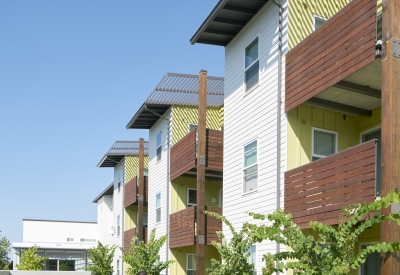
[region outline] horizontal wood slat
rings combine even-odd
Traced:
[[[206,245],[212,245],[212,241],[219,242],[221,241],[219,240],[216,232],[221,231],[222,231],[222,222],[221,220],[211,216],[207,215],[206,216]],[[206,210],[212,212],[218,213],[218,214],[222,215],[222,207],[206,206]]]
[[[194,168],[196,168],[197,163],[196,158],[196,149],[197,145],[196,138],[196,130],[193,130],[171,147],[171,156],[170,175],[170,179],[173,180]],[[221,170],[223,169],[223,133],[222,131],[207,129],[206,132],[206,168]]]
[[[195,244],[195,227],[196,207],[190,207],[170,215],[170,223],[169,242],[170,248],[174,248],[188,246]]]
[[[286,54],[286,66],[285,91],[286,95],[285,108],[286,112],[294,108],[374,61],[375,57],[376,31],[377,26],[376,21],[376,0],[353,0],[318,29],[311,34],[290,51]]]
[[[361,203],[370,202],[375,200],[376,157],[376,140],[372,140],[351,148],[291,170],[285,173],[285,190],[284,207],[286,213],[292,213],[294,221],[302,228],[307,228],[310,221],[319,221],[329,225],[338,224],[340,211],[345,206],[354,203]]]
[[[124,249],[127,250],[128,250],[131,244],[132,240],[136,235],[137,237],[138,231],[137,233],[137,228],[134,228],[124,231]],[[147,243],[148,238],[147,233],[148,235],[148,229],[147,227],[143,227],[144,239],[145,243]]]
[[[125,184],[124,189],[124,206],[125,208],[131,205],[134,205],[138,203],[137,197],[138,193],[138,188],[137,183],[138,177],[136,176],[127,183]],[[148,201],[148,176],[144,176],[144,193],[145,191],[144,198],[144,204],[147,205]]]

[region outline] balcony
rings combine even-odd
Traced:
[[[170,248],[174,248],[195,245],[196,243],[196,206],[193,206],[180,211],[170,215],[170,227],[169,240]],[[205,218],[206,230],[205,234],[206,240],[205,240],[207,245],[212,245],[212,241],[219,241],[216,232],[218,231],[222,231],[222,221],[213,217],[206,215]],[[206,206],[206,210],[218,213],[222,215],[222,208],[218,207]]]
[[[377,40],[381,32],[381,18],[377,21],[377,5],[376,0],[353,0],[346,6],[310,35],[287,53],[286,58],[285,107],[286,113],[303,103],[351,114],[368,117],[372,115],[372,110],[381,105],[381,62],[379,58]]]
[[[173,146],[171,148],[170,178],[172,180],[173,180],[180,176],[196,177],[197,171],[197,145],[196,130],[193,130],[189,133]],[[207,129],[206,132],[206,179],[222,179],[223,159],[223,133],[222,131]]]
[[[124,233],[124,248],[125,250],[129,249],[130,246],[133,238],[138,235],[137,228],[131,228],[133,229],[126,230]],[[145,243],[147,243],[148,235],[147,237],[148,231],[147,226],[145,226],[143,227],[144,239]]]
[[[310,221],[319,221],[329,225],[334,225],[339,223],[339,218],[340,212],[343,207],[353,203],[364,203],[374,201],[377,193],[379,193],[379,186],[376,186],[376,176],[377,154],[376,140],[372,140],[367,142],[321,159],[288,171],[285,174],[285,194],[284,207],[286,213],[292,213],[294,221],[302,228],[308,228]]]
[[[124,206],[125,208],[131,205],[137,205],[138,203],[138,198],[137,200],[138,192],[138,184],[137,186],[138,177],[135,177],[127,183],[124,187]],[[148,201],[148,176],[144,176],[144,191],[145,189],[144,196],[144,205],[147,205]]]

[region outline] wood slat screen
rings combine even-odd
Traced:
[[[219,241],[216,231],[222,231],[222,222],[221,220],[211,216],[207,215],[206,216],[206,245],[212,245],[212,241],[220,242]],[[206,206],[206,210],[217,213],[221,215],[222,215],[222,207]]]
[[[288,171],[285,174],[285,196],[284,207],[286,213],[292,213],[294,221],[302,228],[308,228],[310,221],[319,221],[329,225],[338,224],[340,212],[343,207],[353,203],[362,203],[374,201],[375,197],[376,157],[376,140],[372,140],[367,142],[332,155]]]
[[[320,27],[287,53],[286,58],[285,92],[286,94],[285,108],[286,112],[294,108],[374,61],[375,57],[376,32],[377,26],[376,22],[377,0],[353,0],[346,6]]]
[[[207,168],[217,169],[219,170],[223,170],[223,140],[224,136],[222,131],[207,129],[207,133],[206,154],[206,160]]]
[[[186,246],[195,245],[195,234],[196,206],[190,207],[170,215],[170,223],[169,242],[170,248],[182,247]]]
[[[124,187],[124,206],[125,208],[131,205],[139,203],[138,202],[137,198],[138,190],[137,183],[138,177],[135,177],[127,183]],[[148,204],[148,176],[144,176],[144,192],[145,190],[144,199],[144,204]]]
[[[137,235],[136,230],[136,228],[131,228],[133,229],[126,230],[124,233],[124,248],[125,250],[129,249],[129,248],[131,244],[131,240],[132,242],[133,237]]]
[[[191,169],[196,167],[196,130],[193,130],[184,137],[173,146],[171,147],[171,151],[170,176],[170,180],[173,180]]]

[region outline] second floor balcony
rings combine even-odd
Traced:
[[[125,250],[129,249],[129,248],[134,237],[135,237],[138,235],[138,231],[137,228],[134,228],[124,231],[124,248]],[[147,237],[148,231],[147,226],[144,226],[142,230],[143,230],[144,238],[144,242],[147,243]]]
[[[131,180],[127,183],[125,184],[124,189],[124,206],[125,208],[131,205],[137,205],[138,203],[138,195],[139,191],[138,182],[138,177],[136,176]],[[148,176],[144,176],[144,204],[147,205],[148,201]]]
[[[184,137],[173,146],[171,148],[170,180],[173,180],[180,176],[196,177],[197,171],[197,139],[196,130],[193,130]],[[207,129],[206,132],[206,178],[211,179],[222,179],[223,161],[223,133],[222,131]]]

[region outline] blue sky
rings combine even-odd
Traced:
[[[205,45],[190,45],[189,40],[218,1],[214,0],[173,0],[169,1],[155,0],[146,1],[132,0],[1,0],[0,5],[0,201],[0,231],[13,242],[22,241],[22,218],[91,221],[96,221],[96,205],[91,202],[112,180],[112,169],[95,167],[102,157],[116,140],[137,140],[141,137],[148,138],[148,131],[126,130],[126,125],[155,86],[166,72],[173,72],[197,74],[202,69],[208,70],[209,75],[224,76],[224,48]]]

